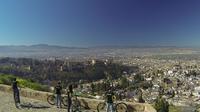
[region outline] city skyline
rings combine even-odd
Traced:
[[[170,0],[166,1],[154,0],[151,1],[147,0],[128,0],[124,1],[118,0],[112,0],[108,1],[104,0],[99,1],[95,0],[69,0],[67,1],[63,0],[59,1],[51,0],[45,0],[41,1],[37,0],[32,0],[28,1],[24,0],[18,1],[7,0],[5,1],[0,1],[0,45],[25,45],[44,44],[66,46],[84,47],[95,46],[172,46],[200,46],[200,31],[199,33],[200,25],[200,7],[197,7],[200,1],[196,0],[189,1],[187,0]]]

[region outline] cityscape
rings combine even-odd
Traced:
[[[200,22],[200,1],[196,0],[118,0],[41,0],[22,0],[18,1],[8,0],[1,0],[0,3],[0,112],[104,112],[200,112],[200,40],[199,36]]]
[[[200,95],[199,93],[200,89],[199,64],[199,53],[197,48],[160,47],[134,47],[112,48],[74,48],[67,54],[71,54],[71,57],[66,54],[59,57],[59,55],[49,55],[46,57],[38,57],[38,54],[42,55],[42,53],[47,54],[44,52],[40,52],[45,49],[57,49],[57,47],[62,48],[62,51],[70,49],[57,46],[56,47],[49,45],[36,45],[30,49],[36,49],[30,56],[24,55],[29,53],[23,53],[31,50],[28,50],[30,46],[21,47],[17,49],[17,45],[10,55],[16,48],[18,52],[21,50],[20,56],[12,57],[5,56],[0,59],[1,84],[9,84],[12,76],[8,75],[8,80],[3,79],[7,73],[24,79],[28,79],[32,82],[41,84],[41,88],[28,85],[30,84],[22,85],[26,88],[31,88],[35,90],[51,92],[57,81],[61,81],[64,88],[69,84],[72,83],[76,85],[75,91],[81,96],[91,99],[104,100],[103,95],[111,86],[117,94],[117,99],[124,102],[141,103],[153,105],[156,101],[157,97],[161,94],[161,89],[163,96],[171,106],[176,106],[170,108],[177,108],[176,111],[194,111],[198,109]],[[91,53],[80,54],[80,49]],[[10,47],[2,47],[5,49],[11,49]],[[140,95],[142,95],[142,103],[140,100]],[[96,49],[95,52],[89,50],[91,49]],[[39,48],[41,50],[37,52]],[[22,50],[27,49],[27,51]]]

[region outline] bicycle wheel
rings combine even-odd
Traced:
[[[100,103],[99,103],[97,107],[97,111],[100,112],[105,112],[106,110],[106,103],[104,102]]]
[[[124,103],[118,103],[116,106],[116,112],[127,112],[128,108],[126,104]]]
[[[68,106],[68,100],[67,96],[63,96],[62,99],[62,103],[64,106]]]
[[[80,105],[79,106],[75,105],[72,105],[72,112],[82,112],[84,108]]]
[[[78,100],[74,100],[72,103],[72,112],[82,112],[83,108],[84,109],[81,105],[80,101]]]
[[[49,95],[47,98],[47,102],[51,105],[55,105],[55,99],[56,99],[54,95]]]

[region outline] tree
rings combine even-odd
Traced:
[[[95,84],[93,82],[91,85],[91,91],[93,95],[95,91]]]
[[[123,88],[127,88],[129,85],[129,81],[126,79],[128,78],[122,77],[120,82],[121,84],[122,89]]]
[[[157,111],[158,112],[169,112],[169,104],[165,99],[160,96],[156,99],[155,105],[154,106]]]
[[[140,83],[140,82],[144,81],[144,77],[140,74],[136,74],[134,77],[135,83]]]

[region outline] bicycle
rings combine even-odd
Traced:
[[[84,108],[81,104],[81,103],[78,99],[78,95],[74,94],[76,95],[73,95],[72,100],[72,112],[82,112],[83,108]]]
[[[51,105],[55,105],[56,103],[56,95],[54,94],[52,95],[48,95],[47,100],[47,102]],[[68,105],[67,100],[67,96],[61,96],[61,103],[65,106],[67,106]]]
[[[128,107],[126,103],[120,102],[118,103],[113,103],[113,111],[116,112],[127,112],[128,111]],[[106,110],[106,102],[102,102],[98,104],[97,107],[97,111],[100,112],[105,112]]]

